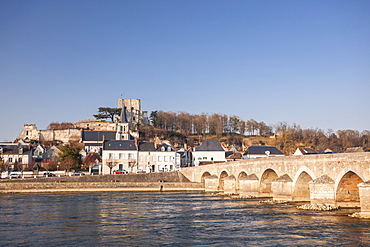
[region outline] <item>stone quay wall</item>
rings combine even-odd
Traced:
[[[203,184],[191,182],[178,172],[166,172],[162,173],[134,174],[106,175],[102,175],[88,176],[90,175],[70,177],[69,176],[59,177],[51,177],[16,179],[4,179],[0,180],[0,193],[31,193],[54,192],[88,192],[111,191],[204,191]]]

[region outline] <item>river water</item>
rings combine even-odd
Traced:
[[[257,200],[233,200],[228,198],[205,193],[161,192],[112,192],[102,193],[93,193],[20,194],[0,194],[0,246],[370,246],[370,220],[353,218],[346,216],[360,209],[349,209],[327,212],[304,211],[296,209],[294,205],[274,204],[262,204]]]

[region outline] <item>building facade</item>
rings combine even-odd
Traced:
[[[218,141],[219,140],[211,139],[207,139],[197,148],[195,150],[192,154],[195,166],[203,165],[222,162],[226,162],[225,154],[225,150]]]

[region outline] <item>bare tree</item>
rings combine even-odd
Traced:
[[[91,171],[94,166],[97,162],[101,162],[101,158],[99,154],[95,152],[92,152],[87,154],[83,161],[84,166],[89,169],[89,174],[93,173]]]
[[[112,161],[108,160],[106,163],[107,166],[110,170],[110,174],[112,174],[112,168],[116,166],[117,164],[117,162]]]

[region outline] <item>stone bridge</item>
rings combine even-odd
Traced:
[[[242,196],[271,197],[275,200],[304,201],[309,201],[312,203],[323,203],[343,207],[361,207],[361,213],[370,215],[370,153],[364,152],[359,153],[337,154],[308,155],[300,156],[270,157],[192,167],[182,168],[181,173],[194,182],[203,182],[205,191],[212,192],[221,192],[229,194],[238,194]]]

